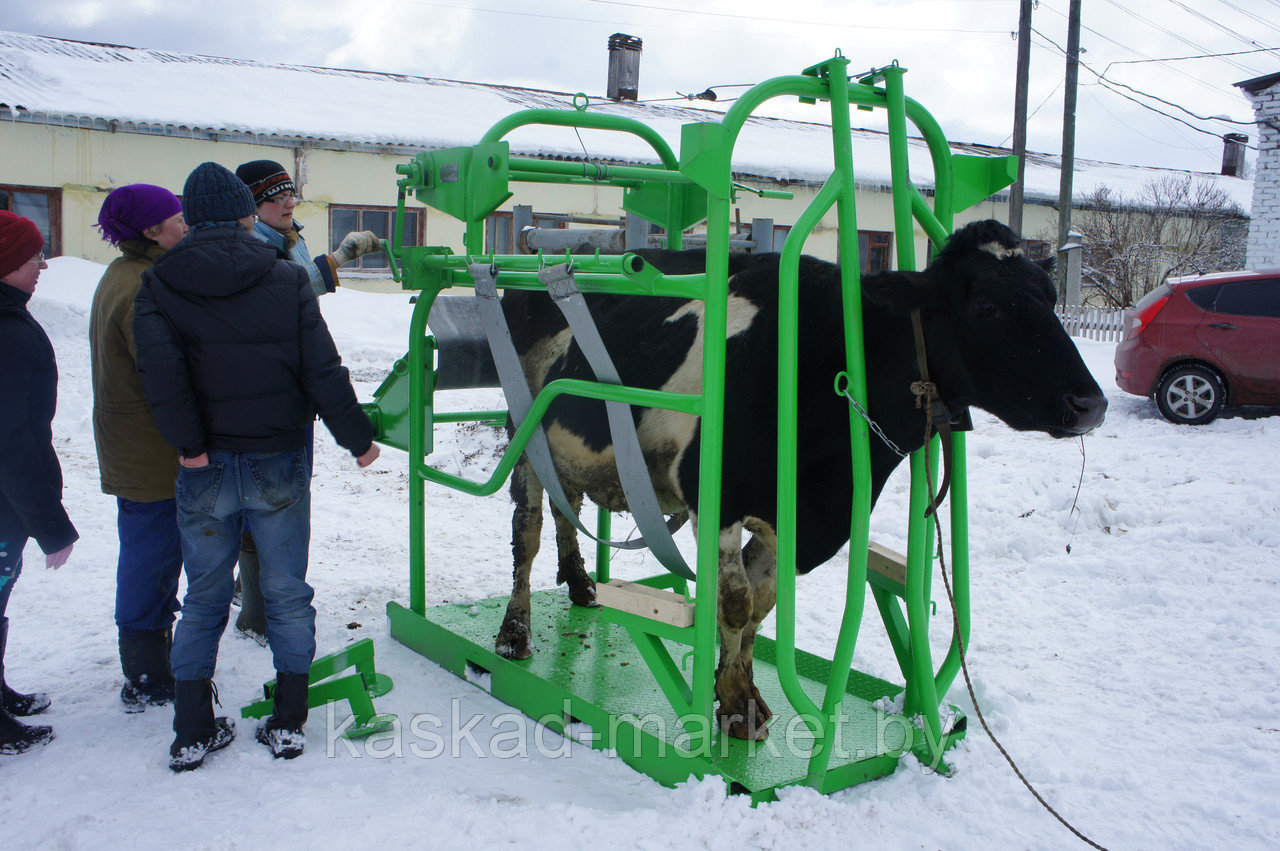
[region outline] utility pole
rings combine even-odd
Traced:
[[[1013,152],[1017,159],[1017,178],[1009,192],[1009,226],[1017,235],[1022,236],[1023,218],[1023,204],[1026,140],[1027,109],[1029,76],[1031,21],[1033,0],[1021,0],[1018,39],[1013,140]]]
[[[1069,9],[1065,88],[1060,192],[1059,197],[1059,223],[1058,244],[1059,250],[1068,243],[1071,225],[1075,130],[1078,71],[1080,46],[1081,0],[1071,0]],[[1065,264],[1060,262],[1058,278],[1060,299],[1066,297]]]

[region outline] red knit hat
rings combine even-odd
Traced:
[[[18,269],[41,251],[44,245],[44,239],[36,225],[31,220],[6,210],[0,210],[0,278],[4,278]]]

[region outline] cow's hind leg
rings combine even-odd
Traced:
[[[556,581],[558,585],[567,583],[570,599],[575,605],[587,607],[597,606],[595,583],[586,572],[583,558],[580,549],[576,526],[553,505],[552,509],[556,532],[558,567]],[[580,516],[582,493],[566,493],[576,516]]]
[[[752,537],[743,550],[743,563],[748,582],[751,589],[752,611],[750,621],[743,631],[740,652],[748,680],[751,684],[751,693],[763,718],[767,720],[773,717],[773,713],[766,704],[754,682],[753,665],[754,640],[759,626],[772,610],[776,602],[776,539],[769,527],[753,528]]]
[[[500,656],[510,659],[526,659],[533,653],[530,646],[531,631],[530,574],[532,563],[540,548],[540,538],[543,520],[542,513],[543,489],[527,459],[522,457],[513,471],[510,492],[515,504],[512,523],[513,587],[506,613],[496,640],[495,650]]]
[[[731,737],[760,741],[768,736],[767,712],[751,679],[750,656],[743,654],[743,637],[749,627],[754,635],[752,590],[744,567],[741,543],[742,528],[740,523],[721,531],[719,559],[718,618],[721,640],[720,662],[716,672],[717,719]]]

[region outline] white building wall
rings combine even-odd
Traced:
[[[1246,267],[1255,269],[1280,267],[1280,82],[1249,96],[1254,107],[1259,135],[1258,154],[1252,202],[1252,218],[1248,236]]]

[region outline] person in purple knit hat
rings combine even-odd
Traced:
[[[137,368],[137,349],[133,333],[134,303],[144,272],[188,233],[178,197],[165,188],[148,184],[133,184],[117,188],[106,197],[97,220],[102,237],[122,252],[107,268],[96,289],[90,312],[90,349],[94,403],[93,426],[103,492],[116,497],[119,546],[115,616],[121,665],[125,679],[120,696],[126,712],[134,713],[173,701],[174,681],[170,660],[172,628],[178,608],[177,592],[183,564],[176,516],[175,483],[178,472],[177,452],[162,440],[145,397]]]

